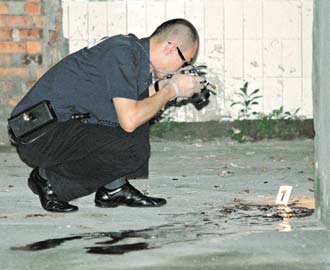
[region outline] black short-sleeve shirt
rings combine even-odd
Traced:
[[[149,55],[149,38],[138,39],[135,35],[119,35],[111,37],[106,37],[94,46],[86,47],[74,53],[67,56],[45,73],[13,110],[12,115],[14,115],[29,107],[34,105],[43,100],[50,100],[60,121],[65,121],[71,118],[71,115],[75,113],[90,113],[92,117],[86,122],[105,124],[112,122],[119,123],[112,99],[115,97],[120,97],[137,100],[140,100],[148,96],[148,87],[151,83]]]

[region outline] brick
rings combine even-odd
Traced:
[[[36,80],[31,80],[24,83],[24,84],[27,89],[31,89],[34,85],[36,82]]]
[[[34,15],[40,15],[41,13],[41,5],[39,4],[31,3],[27,3],[24,8],[24,10],[25,14]]]
[[[16,53],[12,54],[12,56],[13,66],[20,67],[22,66],[22,60],[21,62],[22,57],[26,54],[25,53],[23,54],[19,54]]]
[[[0,66],[9,66],[13,64],[12,58],[11,54],[0,54]]]
[[[43,68],[42,69],[41,67],[37,69],[36,72],[37,79],[40,79],[44,73]]]
[[[0,80],[0,88],[2,93],[11,93],[15,91],[16,87],[15,82],[14,82],[11,80]]]
[[[40,39],[42,36],[42,30],[37,28],[34,28],[30,29],[20,29],[19,32],[20,39],[26,39],[33,40]]]
[[[33,26],[39,28],[43,28],[44,24],[44,21],[42,17],[40,16],[36,16],[34,17],[33,18]]]
[[[61,33],[62,29],[62,23],[57,23],[55,27],[55,32],[59,35]]]
[[[0,53],[25,53],[26,51],[26,44],[22,42],[0,42]]]
[[[9,10],[8,3],[0,3],[0,14],[8,14],[9,12]]]
[[[14,97],[10,95],[9,94],[7,98],[7,102],[11,107],[15,107],[18,103],[23,97],[22,95],[14,96]]]
[[[24,13],[25,2],[11,1],[9,1],[9,12],[7,12],[11,15],[23,15]]]
[[[2,15],[4,16],[0,16],[0,27],[27,27],[31,26],[32,21],[30,17],[28,16],[9,15]]]
[[[42,46],[41,42],[34,42],[30,41],[32,42],[27,42],[27,52],[30,54],[35,54],[42,53]]]
[[[8,40],[12,39],[12,35],[13,31],[12,29],[0,29],[0,40]]]
[[[53,46],[56,42],[57,36],[56,37],[56,32],[54,30],[50,30],[48,31],[49,35],[48,34],[49,38],[49,45]]]
[[[29,69],[27,68],[8,67],[7,67],[4,67],[0,68],[0,77],[3,78],[5,77],[10,78],[14,77],[27,78],[29,77]]]
[[[18,103],[18,99],[13,98],[15,97],[9,96],[8,97],[7,102],[11,107],[15,107]]]
[[[62,24],[63,18],[62,19],[63,13],[63,2],[62,5],[58,7],[56,12],[55,15],[56,13],[55,22],[57,24]]]

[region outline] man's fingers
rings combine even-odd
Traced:
[[[205,85],[207,82],[206,78],[202,76],[200,76],[199,79],[199,83],[204,86],[205,86]]]

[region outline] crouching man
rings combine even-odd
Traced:
[[[139,39],[133,34],[108,37],[93,46],[86,47],[66,57],[44,74],[13,110],[11,117],[30,124],[41,119],[30,117],[35,107],[52,120],[38,126],[19,135],[12,120],[9,124],[10,136],[22,161],[33,169],[28,180],[28,185],[32,192],[39,196],[42,207],[47,211],[60,212],[70,212],[77,211],[78,207],[68,203],[72,200],[95,192],[95,205],[99,207],[115,207],[119,206],[142,207],[155,207],[167,204],[165,199],[146,196],[131,185],[127,180],[147,176],[150,153],[148,121],[165,106],[167,102],[177,97],[187,98],[203,89],[204,78],[187,74],[176,74],[169,79],[153,85],[151,80],[152,74],[161,79],[195,60],[199,45],[198,33],[191,23],[183,19],[173,19],[160,25],[150,37]]]

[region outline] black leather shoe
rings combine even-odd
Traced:
[[[95,197],[95,205],[98,207],[116,207],[121,205],[125,206],[134,207],[158,207],[166,204],[166,200],[162,198],[149,197],[143,194],[135,188],[128,182],[119,188],[112,191],[104,187],[97,190]]]
[[[67,202],[59,201],[56,194],[54,193],[50,184],[46,179],[44,179],[39,175],[38,168],[37,168],[32,171],[28,180],[28,185],[34,194],[38,195],[42,206],[46,211],[57,212],[73,212],[78,210],[78,207],[68,204]]]

